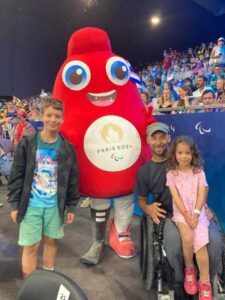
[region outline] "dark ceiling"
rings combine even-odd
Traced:
[[[0,95],[15,94],[21,97],[29,96],[39,93],[41,88],[51,90],[58,69],[65,57],[68,40],[72,32],[79,28],[87,26],[95,26],[105,29],[109,34],[114,52],[127,58],[133,64],[144,63],[162,58],[162,51],[170,47],[180,50],[193,46],[203,41],[211,41],[224,34],[224,24],[225,18],[223,13],[224,1],[218,0],[198,0],[194,1],[188,0],[125,0],[0,0],[0,66]],[[163,22],[156,28],[150,27],[149,17],[156,13],[160,14]]]

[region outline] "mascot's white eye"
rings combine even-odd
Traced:
[[[107,62],[106,67],[106,71],[109,78],[113,83],[117,85],[121,85],[121,86],[127,83],[130,78],[130,70],[128,65],[125,60],[119,57],[111,57]]]
[[[62,74],[62,78],[64,83],[68,88],[72,90],[77,91],[84,89],[88,84],[90,82],[91,76],[90,70],[88,66],[83,62],[78,60],[74,60],[66,64],[63,70]]]

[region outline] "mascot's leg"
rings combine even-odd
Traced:
[[[106,229],[110,211],[111,200],[109,199],[101,199],[91,198],[90,204],[91,208],[92,228],[92,233],[93,243],[91,247],[88,252],[84,254],[81,258],[81,261],[86,264],[96,265],[99,262],[100,258],[104,245]]]
[[[129,195],[114,199],[115,207],[115,219],[112,219],[110,223],[109,245],[120,257],[125,258],[130,258],[136,255],[135,248],[133,243],[130,238],[130,224],[132,219],[134,208],[134,198],[133,193]]]

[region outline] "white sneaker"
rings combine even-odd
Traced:
[[[1,201],[0,204],[0,208],[4,206],[4,205]]]

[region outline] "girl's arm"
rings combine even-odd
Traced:
[[[176,206],[181,213],[181,214],[185,216],[186,213],[187,215],[187,211],[183,202],[183,201],[180,196],[178,192],[176,187],[174,186],[169,186],[170,192],[172,196],[173,200],[174,201]]]
[[[199,181],[197,194],[197,198],[195,206],[195,210],[196,209],[200,211],[201,211],[206,202],[207,197],[208,193],[208,186],[206,180],[204,171],[201,171],[199,174]]]
[[[196,202],[195,209],[199,210],[200,211],[201,211],[206,202],[206,187],[204,186],[200,186],[202,187],[198,187],[197,201]]]

